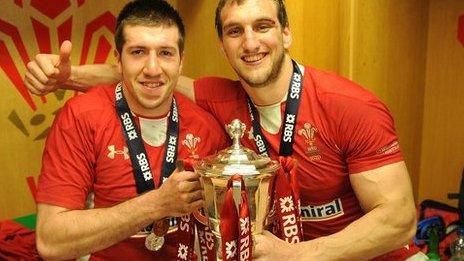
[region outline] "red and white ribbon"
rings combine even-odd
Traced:
[[[273,200],[276,217],[277,227],[274,229],[279,237],[289,243],[297,243],[302,241],[303,239],[302,227],[300,217],[300,211],[299,188],[296,177],[296,161],[291,157],[285,157],[281,156],[279,159],[281,166],[274,179],[274,200]]]
[[[239,235],[238,239],[239,261],[245,261],[252,260],[252,244],[251,225],[249,211],[248,197],[247,194],[245,184],[242,178],[240,176],[241,182],[241,197],[242,201],[239,205]]]

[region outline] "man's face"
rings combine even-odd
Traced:
[[[159,116],[165,114],[170,108],[172,94],[180,73],[182,65],[182,55],[179,50],[178,44],[179,36],[178,28],[174,26],[157,26],[125,25],[123,32],[125,42],[122,48],[121,54],[118,55],[118,69],[122,75],[123,81],[124,94],[131,109],[134,113],[145,116]]]
[[[228,2],[222,10],[221,15],[221,19],[223,26],[222,48],[231,65],[241,79],[252,87],[261,87],[273,82],[278,77],[284,58],[285,52],[289,48],[291,41],[291,34],[288,27],[282,28],[278,20],[277,13],[277,7],[272,0],[249,0],[239,5],[233,1]]]

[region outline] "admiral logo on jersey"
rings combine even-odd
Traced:
[[[322,221],[331,219],[340,216],[344,214],[343,207],[339,197],[331,202],[322,205],[314,206],[309,205],[307,206],[301,206],[301,217],[303,221]]]

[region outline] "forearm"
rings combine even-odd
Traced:
[[[104,249],[121,241],[135,234],[141,229],[145,227],[154,221],[165,217],[161,208],[157,208],[152,202],[156,202],[156,193],[153,191],[130,200],[109,208],[105,208],[84,210],[73,210],[65,211],[52,215],[47,215],[45,219],[41,218],[39,205],[39,214],[37,230],[37,247],[42,257],[49,259],[71,259]]]
[[[180,75],[177,84],[175,88],[175,91],[180,93],[182,94],[194,102],[195,102],[194,82],[194,80],[188,77]]]
[[[70,78],[64,84],[63,88],[68,89],[76,90],[84,92],[88,91],[91,87],[102,84],[112,84],[120,81],[121,77],[117,69],[116,65],[106,64],[96,64],[92,65],[88,65],[72,66]]]
[[[414,235],[416,223],[414,207],[412,203],[402,200],[398,200],[390,204],[377,207],[339,232],[329,236],[316,239],[311,241],[300,243],[299,252],[301,257],[305,256],[305,253],[310,253],[315,250],[315,256],[314,260],[367,260],[404,246],[410,239]]]

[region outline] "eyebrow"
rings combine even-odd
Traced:
[[[149,47],[142,45],[136,45],[130,46],[131,45],[127,46],[127,49],[150,49]],[[157,49],[170,49],[177,50],[176,46],[165,45],[161,46],[158,46]]]
[[[263,18],[256,20],[254,23],[268,22],[274,25],[276,24],[276,21],[270,18]]]
[[[253,24],[260,23],[264,23],[262,22],[268,23],[272,23],[270,24],[275,25],[276,23],[276,21],[270,18],[260,18],[254,21],[253,20]],[[225,30],[231,27],[240,26],[241,24],[241,23],[233,21],[232,22],[225,24],[224,23],[223,30]]]

